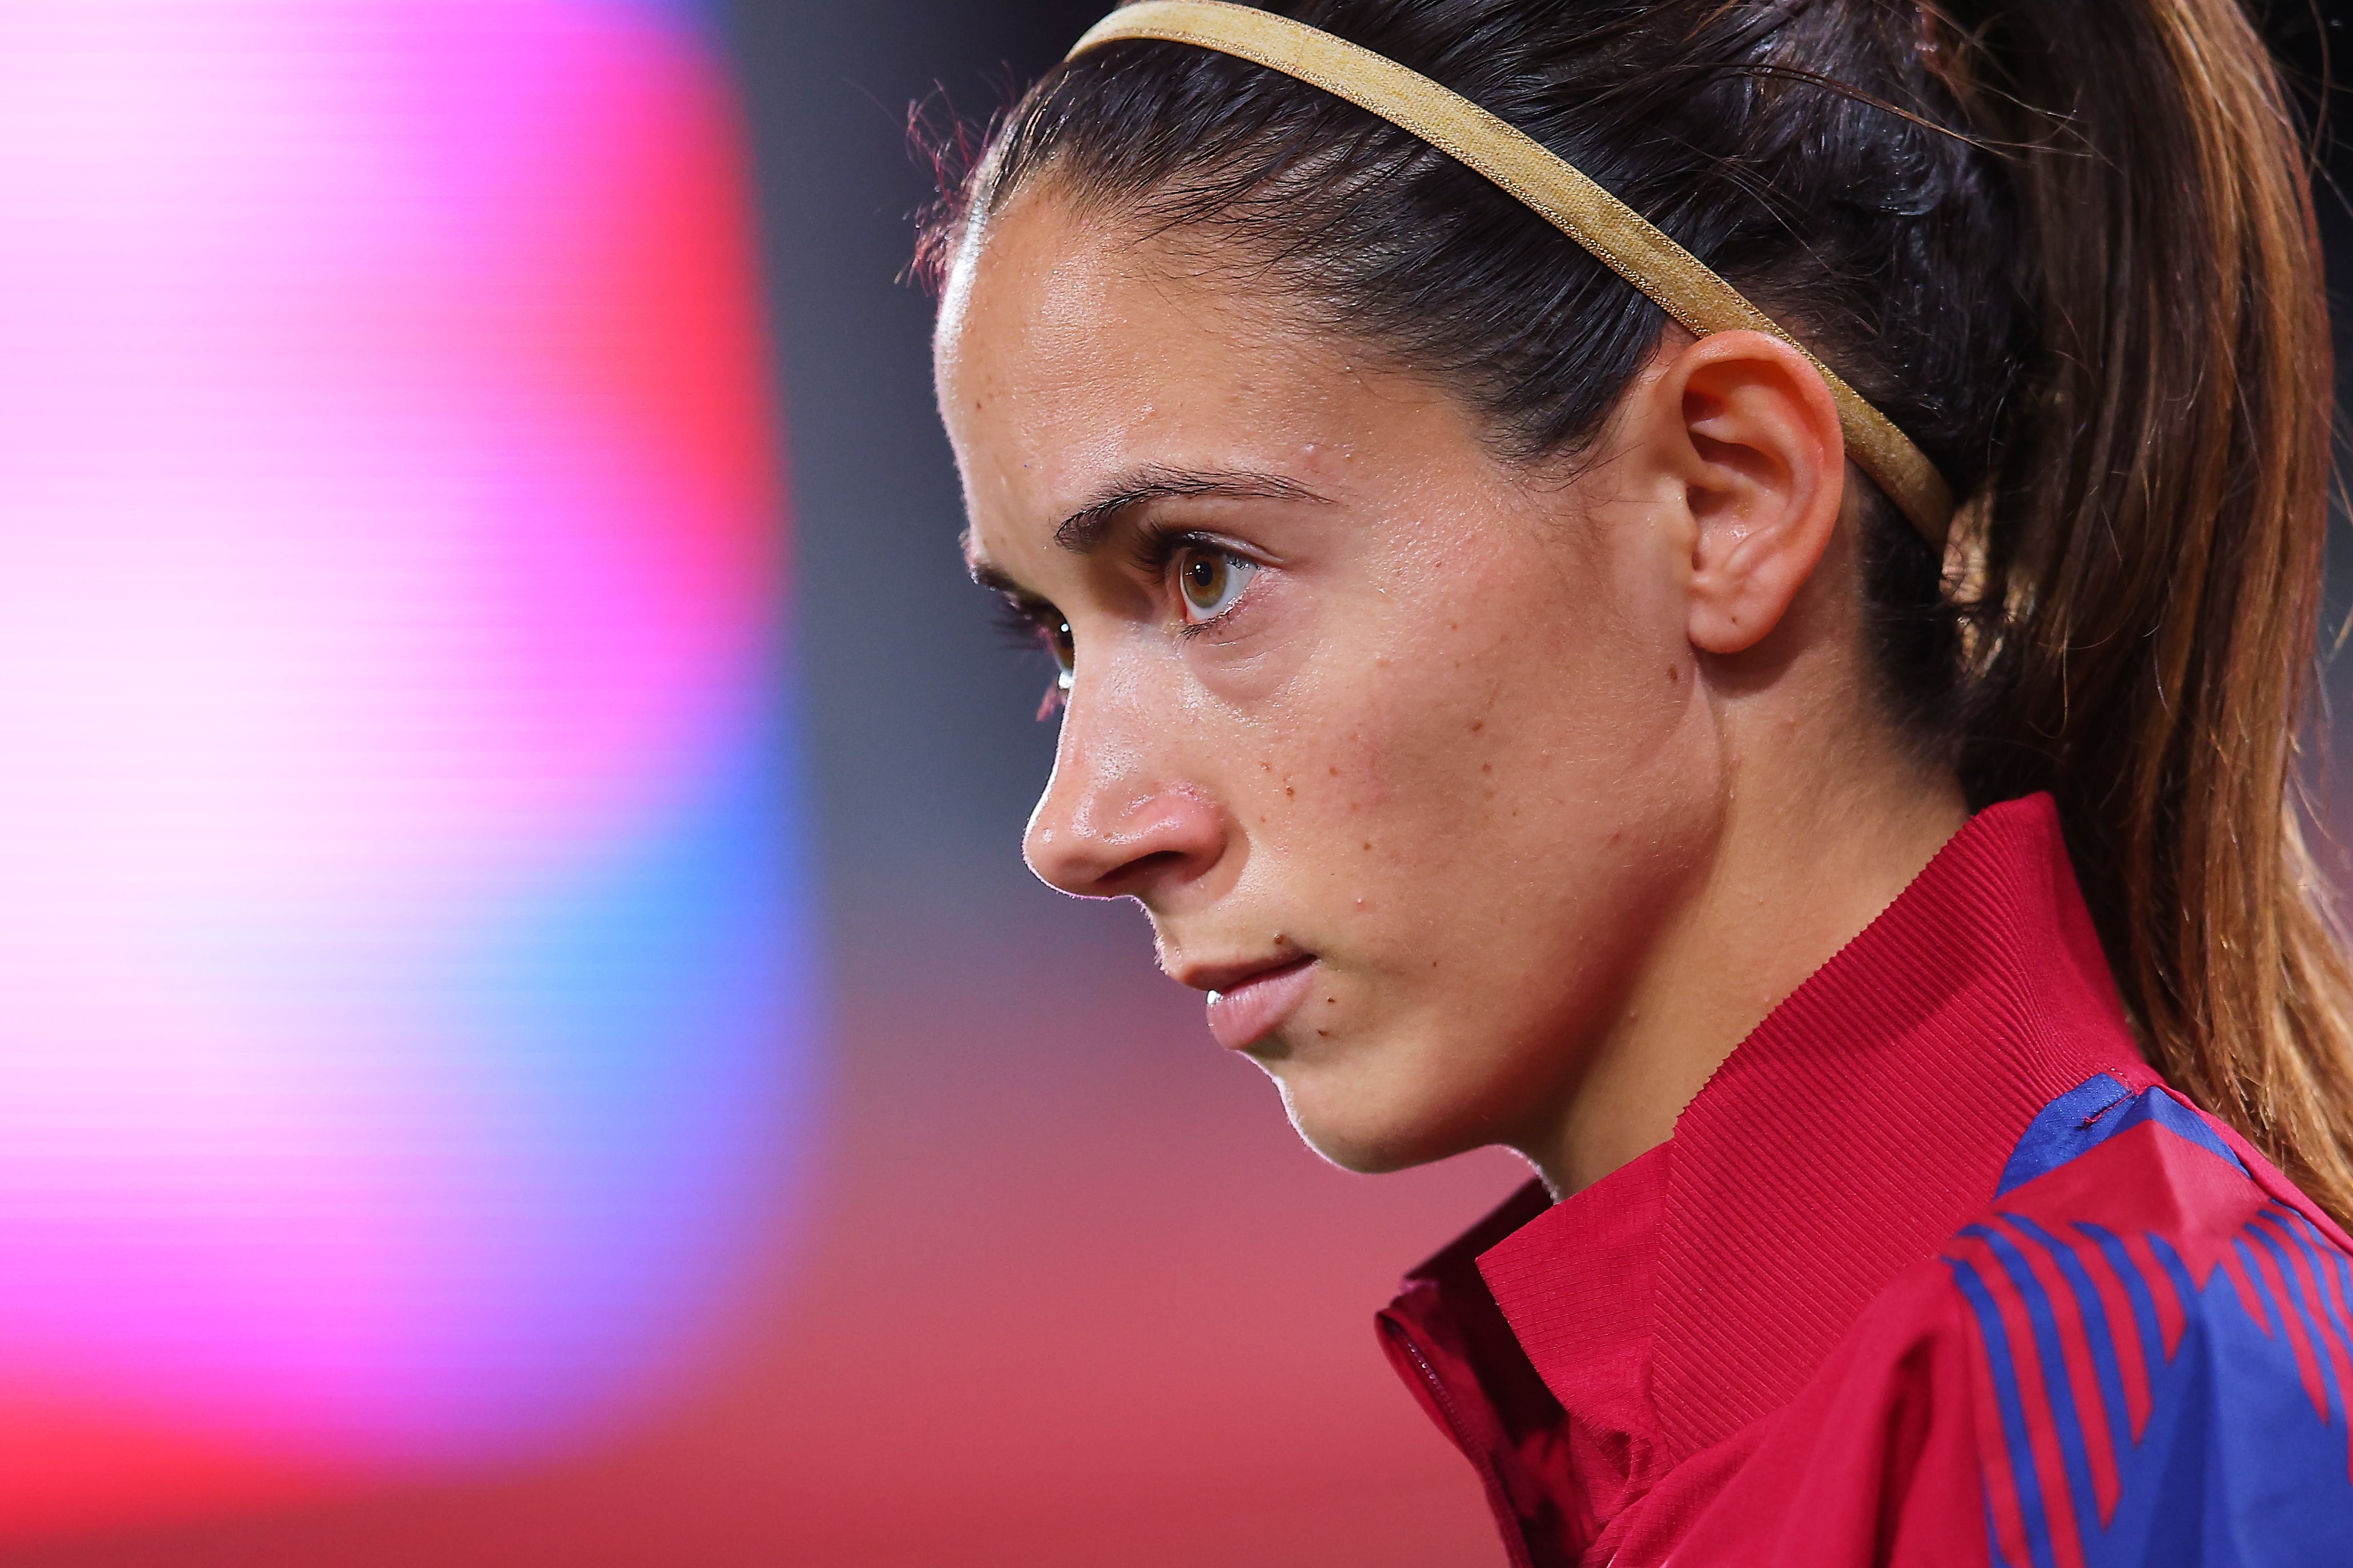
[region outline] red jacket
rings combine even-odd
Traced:
[[[2353,1564],[2353,1241],[2244,1142],[2168,1091],[2136,1052],[2046,796],[1984,811],[1943,850],[1893,907],[1767,1017],[1681,1116],[1672,1141],[1557,1205],[1535,1184],[1416,1272],[1379,1322],[1384,1344],[1411,1389],[1480,1472],[1515,1563],[1832,1568],[1882,1563],[2063,1568],[2113,1564]]]

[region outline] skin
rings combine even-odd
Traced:
[[[938,398],[965,484],[972,570],[1068,638],[1074,658],[1053,774],[1029,824],[1025,851],[1040,879],[1074,896],[1136,899],[1150,914],[1165,972],[1207,992],[1313,955],[1303,1000],[1249,1047],[1310,1145],[1348,1169],[1387,1171],[1499,1142],[1522,1152],[1560,1194],[1579,1189],[1670,1136],[1678,1112],[1765,1015],[1887,906],[1968,816],[1956,776],[1907,744],[1873,697],[1859,608],[1856,503],[1831,398],[1806,359],[1767,334],[1669,335],[1628,391],[1594,450],[1554,471],[1505,461],[1464,402],[1259,291],[1202,236],[1138,237],[1041,187],[1025,192],[960,248],[934,341]],[[1222,614],[1203,626],[1186,590],[1223,576]]]

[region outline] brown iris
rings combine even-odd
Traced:
[[[1257,570],[1254,564],[1213,549],[1195,548],[1180,552],[1176,563],[1179,589],[1185,600],[1188,620],[1199,622],[1213,618],[1229,609]]]

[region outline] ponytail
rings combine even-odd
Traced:
[[[1936,18],[1941,51],[1960,62],[1954,89],[1980,134],[2009,148],[2024,214],[2041,335],[1965,548],[1984,584],[1961,757],[1979,798],[2051,790],[2114,970],[2152,1063],[2189,1097],[2233,1125],[2340,1220],[2353,1215],[2353,977],[2290,800],[2316,654],[2333,409],[2332,349],[2305,155],[2271,58],[2235,0],[2001,0],[1949,5]]]

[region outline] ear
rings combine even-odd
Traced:
[[[1650,434],[1679,484],[1689,516],[1688,638],[1696,649],[1731,655],[1754,647],[1777,626],[1821,560],[1836,531],[1845,493],[1845,454],[1836,405],[1820,374],[1803,353],[1774,335],[1738,330],[1692,340],[1671,358],[1651,387]]]

